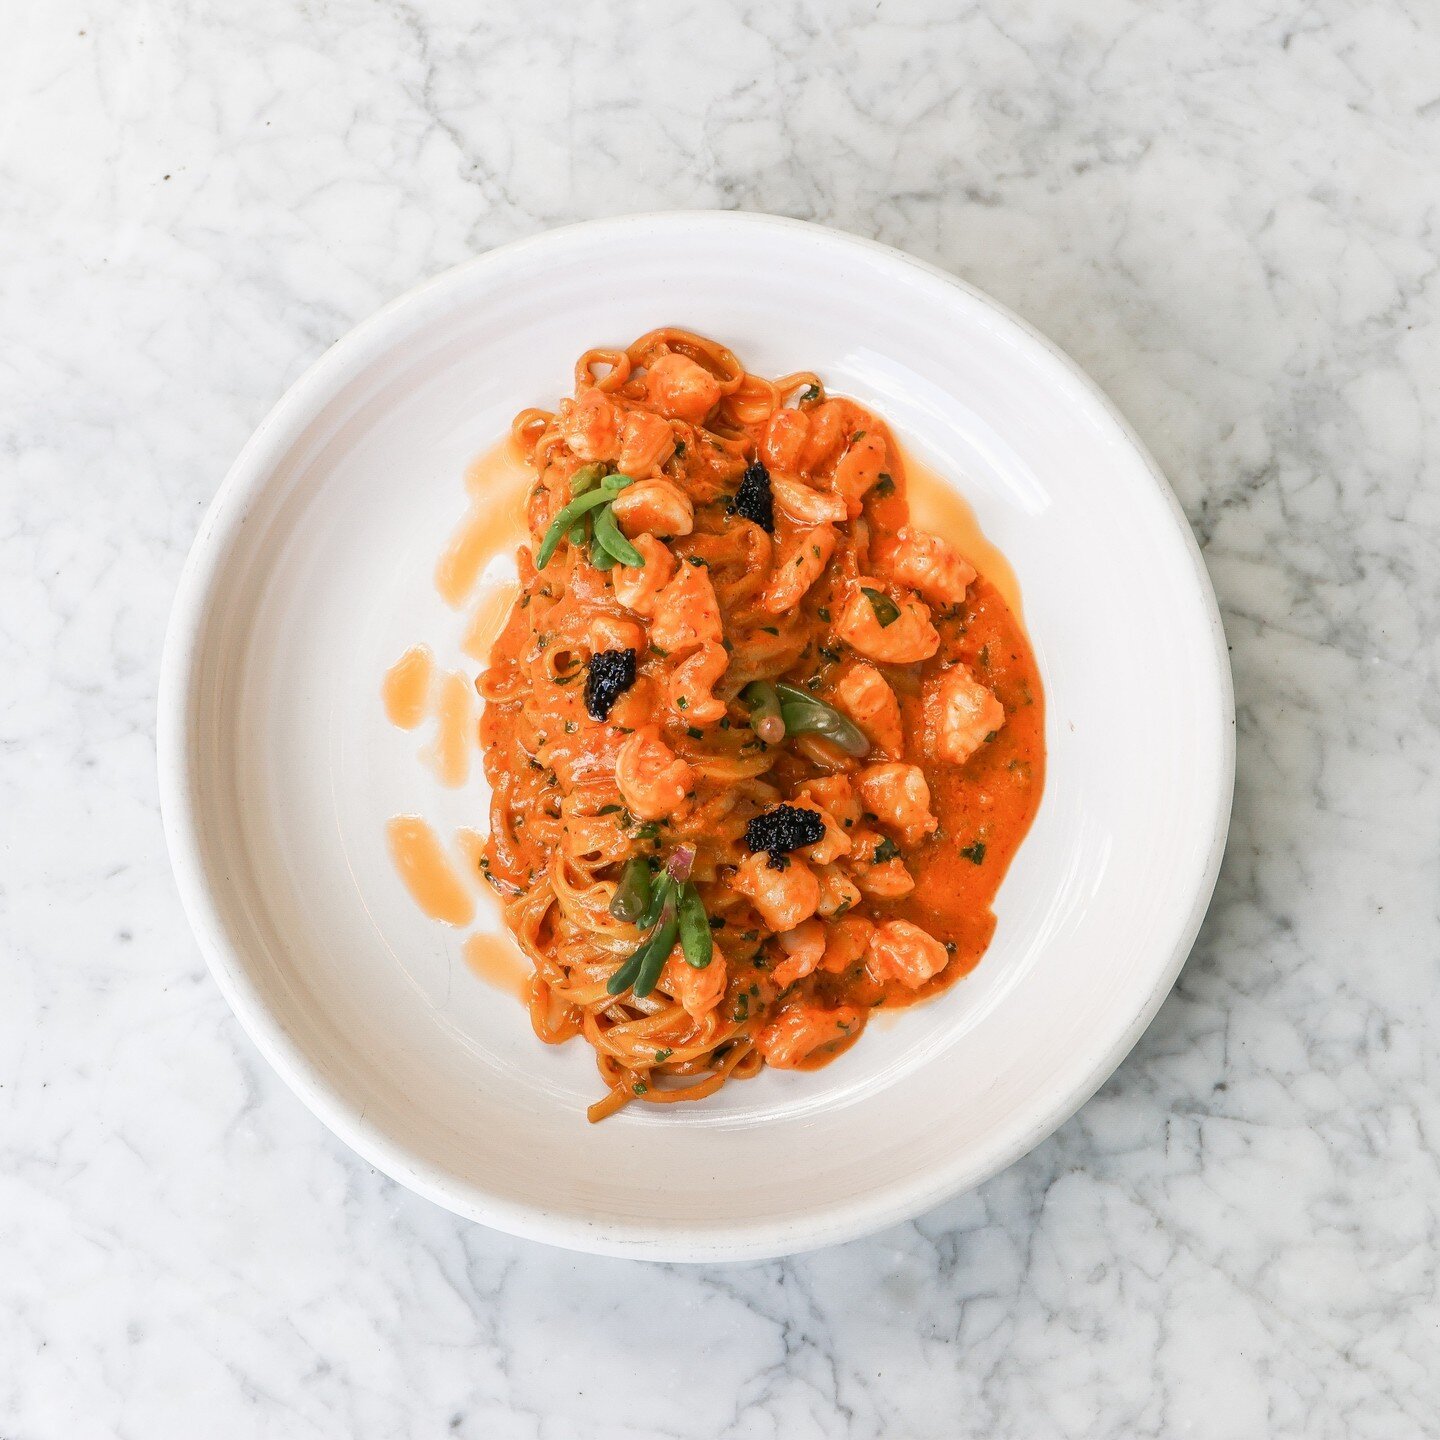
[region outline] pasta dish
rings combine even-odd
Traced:
[[[855,1045],[876,1007],[908,1005],[948,986],[976,966],[995,929],[991,901],[1040,801],[1044,764],[1042,690],[1026,635],[999,592],[945,539],[910,526],[903,457],[882,418],[802,372],[771,380],[749,372],[724,346],[678,329],[657,329],[625,349],[591,349],[576,364],[574,394],[553,411],[525,409],[513,430],[533,470],[518,594],[476,686],[483,704],[479,735],[493,799],[481,867],[532,967],[528,1008],[537,1036],[553,1044],[581,1037],[593,1047],[606,1093],[588,1111],[597,1121],[629,1104],[698,1100],[763,1068],[816,1068]]]

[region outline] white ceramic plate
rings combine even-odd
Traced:
[[[338,343],[284,397],[236,461],[201,529],[177,596],[161,684],[159,762],[169,844],[186,908],[218,982],[256,1044],[319,1117],[374,1166],[455,1212],[511,1232],[587,1251],[681,1260],[774,1256],[846,1239],[911,1216],[990,1176],[1043,1139],[1109,1076],[1154,1014],[1186,956],[1211,893],[1229,817],[1234,717],[1223,633],[1203,564],[1171,491],[1119,416],[1077,368],[1028,327],[956,279],[887,248],[796,222],[728,213],[628,217],[565,229],[488,253],[399,299]],[[419,914],[393,873],[383,835],[388,816],[417,809],[445,825],[485,825],[484,789],[439,790],[415,761],[416,738],[388,727],[377,698],[382,672],[409,644],[459,632],[431,585],[434,560],[463,506],[463,468],[504,434],[516,409],[568,394],[573,361],[589,345],[621,344],[662,323],[716,336],[762,374],[814,368],[834,390],[878,407],[917,455],[954,479],[1016,571],[1047,694],[1048,780],[1038,817],[997,898],[998,933],[978,970],[935,1001],[877,1022],[842,1060],[817,1073],[766,1072],[700,1105],[631,1109],[596,1127],[583,1114],[600,1089],[588,1046],[541,1046],[520,1003],[474,978],[461,959],[457,935]]]

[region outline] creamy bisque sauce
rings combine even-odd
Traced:
[[[465,654],[481,664],[486,663],[493,645],[505,623],[520,589],[518,581],[506,581],[481,597],[474,606],[467,629],[460,643]]]
[[[471,509],[442,554],[436,568],[435,582],[438,593],[453,608],[460,608],[470,596],[485,565],[495,555],[516,549],[526,538],[524,503],[529,478],[522,458],[509,438],[473,462],[466,472],[465,483],[472,500]]]
[[[442,599],[455,610],[468,604],[490,562],[512,555],[528,539],[524,503],[533,477],[509,437],[469,465],[464,482],[472,505],[437,563],[434,582]],[[454,837],[464,863],[457,871],[435,831],[419,816],[399,816],[388,823],[390,848],[396,869],[417,904],[428,916],[462,928],[471,924],[476,916],[473,891],[481,887],[485,835],[463,828]],[[912,525],[947,537],[1001,596],[1018,623],[1021,619],[1020,589],[1010,562],[982,533],[972,508],[948,481],[900,446]],[[469,778],[471,749],[478,743],[473,685],[459,672],[445,673],[434,708],[438,721],[435,743],[423,753],[442,783],[458,788]],[[386,675],[383,693],[387,716],[400,728],[413,729],[430,711],[436,673],[429,647],[415,646]],[[529,986],[529,963],[508,935],[480,929],[467,937],[461,948],[468,967],[486,983],[523,999]],[[487,662],[519,588],[514,577],[487,583],[473,604],[460,643],[461,651],[481,665]]]
[[[387,715],[392,724],[403,729],[413,729],[424,719],[428,710],[431,682],[434,668],[433,657],[427,646],[419,645],[408,650],[386,674],[382,687],[382,696]]]
[[[509,437],[469,465],[464,480],[471,508],[450,539],[435,569],[436,591],[451,608],[462,609],[473,600],[459,648],[474,661],[485,662],[519,589],[512,573],[495,578],[484,573],[494,560],[511,557],[526,539],[525,502],[533,477]],[[477,701],[471,680],[463,673],[438,671],[430,646],[418,645],[407,651],[385,676],[381,694],[388,719],[400,729],[414,729],[432,714],[436,717],[436,736],[420,754],[442,783],[457,788],[467,782],[478,737],[476,717]],[[461,860],[457,865],[433,828],[420,816],[397,816],[388,823],[387,838],[394,867],[418,907],[430,917],[464,929],[474,923],[485,837],[474,830],[460,829],[454,838]],[[529,964],[508,935],[480,929],[468,936],[461,948],[468,967],[487,983],[523,999],[529,980]]]
[[[441,683],[439,700],[436,708],[437,726],[434,741],[422,754],[440,783],[450,788],[459,788],[469,778],[471,751],[478,743],[475,691],[472,684],[460,672],[447,672]]]
[[[996,590],[1017,620],[1022,618],[1020,588],[1013,569],[1004,555],[983,535],[971,506],[947,481],[903,447],[896,445],[902,454],[912,526],[947,538],[956,548]]]
[[[462,945],[462,952],[469,968],[478,976],[494,987],[505,991],[522,1000],[526,998],[529,986],[530,968],[528,961],[507,935],[479,931],[468,937]]]
[[[458,927],[468,925],[474,918],[475,907],[470,887],[454,869],[434,829],[419,816],[397,816],[388,823],[387,832],[391,856],[399,874],[417,905],[430,917]]]

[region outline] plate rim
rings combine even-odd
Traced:
[[[1073,1116],[1125,1060],[1168,996],[1194,944],[1211,901],[1228,837],[1235,775],[1235,710],[1229,652],[1215,591],[1196,538],[1172,487],[1130,424],[1104,390],[1060,347],[1009,308],[949,271],[879,241],[813,222],[750,211],[688,209],[634,213],[551,228],[487,250],[412,286],[340,336],[289,385],[242,447],[205,511],[177,583],[163,646],[157,695],[157,771],[163,830],[183,909],[212,976],[241,1027],[286,1084],[331,1132],[376,1170],[457,1215],[516,1236],[586,1253],[676,1262],[771,1259],[842,1243],[914,1218],[944,1201],[978,1186],[1023,1157]],[[1165,505],[1187,554],[1212,643],[1210,676],[1220,708],[1217,777],[1208,850],[1189,913],[1143,1001],[1087,1073],[1027,1125],[960,1165],[950,1164],[813,1213],[754,1223],[664,1228],[618,1221],[601,1224],[508,1201],[422,1161],[375,1128],[320,1076],[280,1019],[261,999],[223,925],[202,857],[192,774],[196,750],[187,723],[198,649],[218,576],[255,493],[306,422],[365,366],[399,320],[434,297],[524,252],[571,244],[577,237],[690,224],[766,229],[884,258],[959,290],[1060,367],[1128,442]]]

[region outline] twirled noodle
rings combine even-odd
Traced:
[[[520,591],[477,687],[484,704],[480,732],[493,799],[483,868],[534,971],[528,998],[534,1032],[549,1044],[583,1036],[593,1048],[607,1093],[589,1112],[599,1120],[638,1098],[655,1105],[702,1098],[765,1067],[821,1065],[855,1042],[874,1006],[906,1004],[945,987],[979,961],[994,925],[989,903],[1038,803],[1044,764],[1040,681],[1024,633],[995,590],[940,542],[909,530],[903,459],[885,423],[852,400],[828,397],[818,374],[801,370],[774,380],[749,373],[725,345],[666,326],[622,348],[590,348],[575,363],[575,398],[518,414],[511,431],[536,473],[526,510],[531,539],[518,556]],[[653,870],[680,854],[709,923],[714,958],[695,969],[677,944],[648,993],[606,988],[646,935],[610,912],[624,866],[639,857]],[[596,510],[561,536],[541,569],[540,546],[585,468],[589,487],[610,472],[664,483],[614,512],[649,565],[607,568]],[[591,661],[608,636],[636,636],[635,679],[601,716],[585,700]],[[784,806],[821,811],[826,835],[765,859],[746,843],[752,823]],[[783,744],[762,739],[742,690],[779,681],[794,686]],[[858,697],[845,744],[805,719],[843,695]],[[853,736],[892,729],[886,750],[856,756]],[[926,655],[892,653],[901,633],[935,643]],[[765,504],[774,485],[786,499],[770,516]],[[887,636],[887,607],[908,619]]]

